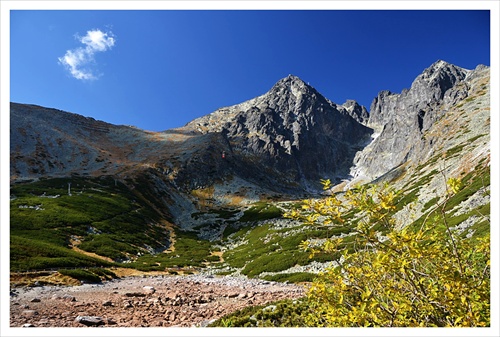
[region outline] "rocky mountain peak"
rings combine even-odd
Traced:
[[[282,85],[280,84],[288,85],[292,84],[305,85],[305,82],[297,76],[292,74],[290,74],[284,78],[280,79],[276,84],[277,85]]]
[[[434,100],[438,100],[443,98],[445,92],[454,86],[458,82],[464,80],[469,71],[441,60],[439,60],[423,71],[414,81],[410,90],[416,91],[416,94],[422,95],[420,99]]]
[[[362,125],[360,121],[367,118],[366,110],[353,101],[344,106],[337,105],[324,97],[314,88],[296,76],[290,75],[278,81],[266,94],[236,105],[223,108],[189,123],[186,127],[204,134],[217,132],[222,134],[227,141],[228,147],[226,151],[234,159],[233,164],[238,166],[238,172],[245,175],[245,179],[267,180],[272,177],[286,185],[302,188],[317,184],[322,177],[337,180],[347,177],[349,166],[356,150],[369,139],[372,130]]]
[[[285,91],[290,91],[294,94],[297,94],[299,92],[303,93],[307,93],[315,91],[314,88],[307,84],[301,79],[297,76],[291,74],[286,77],[278,81],[273,87],[270,91],[270,93],[273,93]]]
[[[400,165],[412,160],[416,163],[430,154],[429,149],[433,145],[428,143],[427,135],[437,122],[443,119],[452,110],[458,110],[454,107],[463,105],[465,100],[478,90],[474,84],[487,78],[488,67],[478,67],[474,70],[469,70],[438,60],[420,74],[413,82],[410,89],[405,89],[399,94],[388,91],[381,91],[372,103],[368,125],[376,130],[377,137],[362,153],[357,154],[357,169],[353,171],[353,176],[363,175],[371,179],[376,178]],[[384,157],[383,161],[378,159]]]
[[[326,104],[328,100],[321,95],[316,89],[295,75],[288,75],[288,76],[278,81],[265,95],[267,101],[277,101],[278,104],[285,103],[289,106],[280,106],[280,110],[293,110],[293,106],[298,107],[310,104],[314,101],[318,100]],[[302,112],[315,112],[305,109],[298,109]],[[281,99],[276,100],[276,96]]]
[[[270,106],[273,112],[281,112],[290,110],[295,106],[302,105],[303,97],[316,97],[317,93],[315,89],[296,76],[291,74],[277,81],[270,90],[262,95],[236,105],[227,107],[223,107],[209,114],[196,119],[188,123],[185,128],[197,131],[203,133],[216,132],[220,132],[224,130],[227,124],[232,124],[239,113],[252,114],[271,113]]]
[[[405,120],[412,120],[411,116],[415,115],[416,112],[429,110],[443,99],[447,91],[451,89],[458,83],[464,81],[470,71],[441,60],[438,60],[429,67],[424,70],[413,82],[410,89],[405,89],[399,94],[393,93],[387,90],[381,91],[373,101],[370,108],[370,115],[368,124],[375,129],[380,129],[394,119],[405,118]],[[460,94],[458,100],[463,98]]]

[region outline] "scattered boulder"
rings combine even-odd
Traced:
[[[52,299],[56,299],[61,300],[68,302],[75,302],[76,300],[77,299],[73,296],[68,294],[61,295],[59,294],[54,294],[52,297]]]
[[[125,296],[130,297],[143,297],[147,296],[143,293],[133,292],[129,292],[125,293]]]
[[[96,326],[105,325],[105,322],[102,317],[96,316],[77,316],[75,320],[77,322],[84,325],[89,326]]]
[[[227,277],[213,279],[194,276],[168,279],[161,282],[155,280],[146,280],[140,284],[143,279],[137,278],[123,281],[123,290],[115,294],[112,289],[116,284],[105,284],[99,287],[76,287],[70,292],[66,289],[48,290],[49,297],[35,296],[33,292],[19,292],[19,296],[11,299],[11,326],[20,327],[27,323],[33,324],[37,327],[96,327],[100,326],[131,327],[168,327],[177,326],[181,327],[202,326],[212,320],[249,305],[250,297],[255,305],[261,305],[280,299],[300,296],[302,292],[287,293],[281,284],[270,287],[264,286],[257,281]],[[154,286],[155,292],[153,296],[143,293],[143,285]],[[79,302],[67,302],[63,300],[65,294],[75,295]],[[39,297],[43,305],[33,304],[29,302],[35,297]],[[125,291],[129,291],[129,296],[125,296]],[[286,288],[295,287],[287,284]],[[151,287],[144,290],[152,291]],[[30,309],[28,305],[35,307]]]

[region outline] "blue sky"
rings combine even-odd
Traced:
[[[480,64],[490,65],[490,12],[477,10],[273,10],[111,10],[107,11],[79,10],[12,10],[10,14],[10,101],[35,104],[76,113],[115,124],[133,125],[146,130],[159,131],[182,126],[197,117],[208,114],[218,108],[239,103],[265,93],[276,82],[289,74],[295,74],[313,86],[326,97],[339,104],[351,98],[368,107],[380,90],[398,92],[409,87],[416,76],[439,58],[470,70]]]

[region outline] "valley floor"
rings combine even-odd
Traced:
[[[162,276],[128,277],[105,282],[101,284],[86,284],[78,286],[51,286],[11,288],[10,301],[10,327],[81,327],[92,326],[115,327],[206,327],[210,322],[234,311],[252,305],[261,305],[278,300],[298,298],[305,295],[305,286],[243,278],[229,277],[217,277],[196,275],[186,276]]]

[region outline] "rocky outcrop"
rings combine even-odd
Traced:
[[[424,113],[434,109],[438,103],[439,105],[444,97],[446,92],[451,89],[458,83],[464,80],[469,71],[464,69],[440,60],[434,63],[415,79],[410,88],[399,94],[392,93],[389,91],[381,91],[373,101],[370,108],[370,115],[368,123],[371,127],[381,128],[387,125],[392,125],[406,121],[409,126],[421,130],[424,128],[423,121],[424,117],[426,127],[430,126],[431,119],[425,117]],[[395,132],[394,128],[385,132]],[[421,124],[417,119],[421,117]]]
[[[351,173],[354,178],[369,181],[377,178],[405,163],[412,162],[416,164],[429,158],[432,153],[429,149],[434,146],[435,138],[425,137],[436,123],[459,104],[468,98],[471,94],[473,80],[479,77],[489,77],[488,67],[479,66],[474,70],[467,70],[442,61],[437,61],[416,78],[409,89],[403,90],[399,95],[388,91],[381,91],[371,104],[370,114],[367,124],[375,130],[374,139],[365,149],[356,155]]]
[[[367,110],[364,106],[359,105],[356,101],[352,100],[347,100],[341,107],[345,109],[349,115],[361,124],[366,125],[368,122],[370,116]]]

